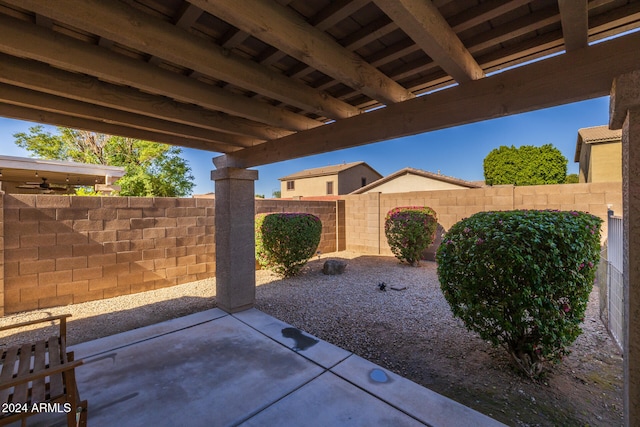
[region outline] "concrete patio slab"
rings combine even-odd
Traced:
[[[73,346],[68,349],[75,351],[77,358],[87,358],[101,353],[105,351],[110,351],[166,334],[178,331],[195,325],[213,320],[228,315],[227,313],[219,309],[215,308],[186,316],[166,321],[145,327],[132,330],[84,343],[78,346]]]
[[[471,426],[478,427],[494,427],[502,424],[493,419],[443,396],[389,371],[383,369],[371,362],[356,355],[354,354],[331,370],[344,379],[367,391],[382,400],[405,412],[409,413],[431,426],[446,427]]]
[[[498,422],[341,349],[307,334],[256,310],[230,315],[217,309],[204,312],[74,346],[76,357],[86,361],[76,372],[81,397],[89,402],[88,424],[93,427],[112,426],[275,426],[364,426],[375,425],[404,426],[425,425],[434,426],[502,426]],[[65,426],[65,414],[41,414],[29,419],[28,426]]]
[[[366,393],[354,385],[343,380],[330,372],[326,372],[319,377],[265,410],[241,425],[245,427],[284,426],[360,426],[364,427],[379,426],[399,427],[406,426],[424,426],[425,424]]]
[[[239,313],[235,313],[233,316],[267,336],[325,368],[330,368],[350,356],[352,353],[338,347],[295,328],[290,325],[264,313],[256,309],[251,309]]]

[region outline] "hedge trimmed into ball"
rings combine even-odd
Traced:
[[[583,320],[599,259],[601,218],[582,212],[538,211],[525,211],[481,212],[457,223],[444,235],[442,244],[437,252],[438,274],[442,290],[455,316],[461,318],[468,329],[477,332],[482,338],[506,349],[515,365],[531,378],[539,377],[569,352],[568,348],[581,333],[580,324]]]
[[[435,211],[428,207],[422,206],[413,206],[409,207],[397,207],[389,211],[385,218],[385,234],[389,245],[393,254],[402,262],[406,262],[413,266],[418,264],[425,249],[433,242],[437,225],[437,219]]]
[[[285,277],[290,277],[296,275],[313,255],[315,254],[321,238],[322,226],[320,219],[312,214],[304,213],[269,213],[256,215],[255,224],[256,246],[256,259],[262,267],[267,268]]]

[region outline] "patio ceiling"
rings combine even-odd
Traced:
[[[640,68],[640,32],[599,43],[594,42],[640,27],[640,1],[623,0],[312,0],[186,0],[0,0],[0,116],[60,125],[202,149],[227,154],[217,162],[218,166],[249,167],[601,96],[608,94],[614,77]],[[552,54],[559,55],[537,62],[530,62]]]

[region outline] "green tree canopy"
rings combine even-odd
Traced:
[[[526,185],[556,184],[565,182],[567,169],[567,160],[557,148],[550,144],[539,147],[527,145],[518,148],[503,146],[491,151],[484,159],[484,172],[485,180],[488,185],[499,185],[503,184]]]
[[[579,183],[579,175],[574,173],[575,174],[571,174],[567,175],[566,180],[565,178],[565,183],[569,184],[570,183]]]
[[[60,127],[58,127],[58,134],[52,134],[44,131],[41,125],[30,127],[28,133],[17,133],[13,135],[17,145],[29,151],[38,158],[125,167],[126,174],[117,182],[121,187],[120,196],[147,196],[178,197],[190,194],[194,186],[191,171],[186,160],[180,157],[181,149],[165,144]]]

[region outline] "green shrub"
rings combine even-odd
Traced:
[[[393,253],[400,261],[404,261],[412,265],[417,265],[425,249],[433,242],[437,225],[437,219],[436,214],[431,208],[414,206],[415,207],[398,207],[393,209],[388,212],[385,218],[385,233],[389,245]]]
[[[515,365],[532,378],[541,376],[551,364],[560,361],[581,332],[579,325],[583,319],[599,258],[601,218],[580,212],[538,211],[511,211],[507,212],[481,212],[457,223],[444,235],[442,244],[437,252],[438,274],[442,290],[455,316],[463,320],[468,329],[479,333],[482,338],[506,349]]]
[[[320,219],[313,215],[305,213],[269,213],[267,214],[258,214],[255,221],[256,241],[256,258],[262,267],[268,268],[285,277],[295,276],[311,257],[315,254],[320,241],[322,227]]]

